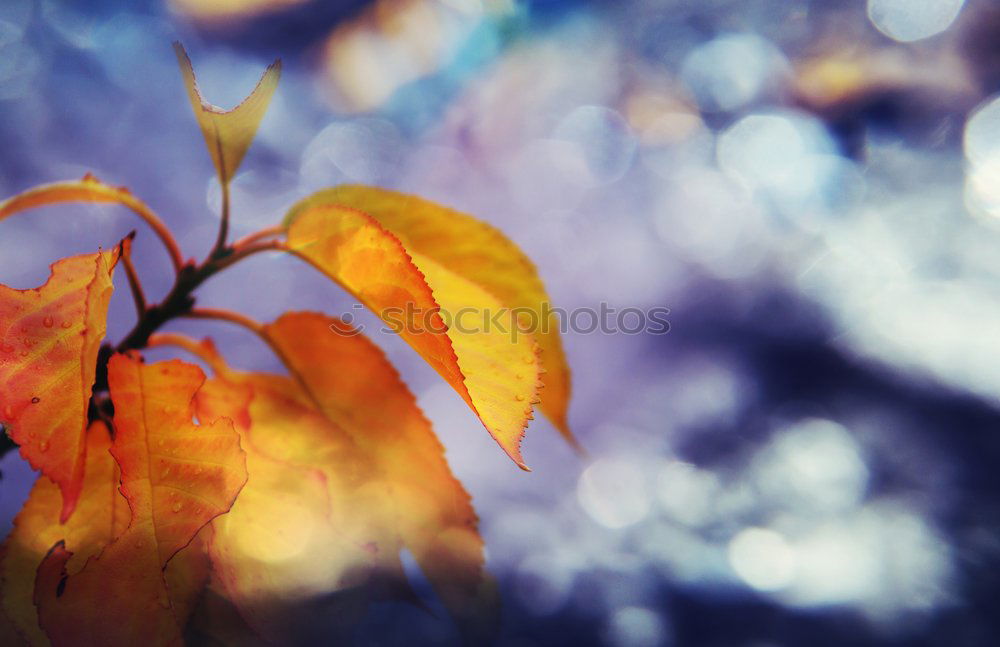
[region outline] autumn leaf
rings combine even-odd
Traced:
[[[288,378],[260,376],[239,374],[223,369],[225,377],[208,380],[196,398],[198,415],[209,418],[224,416],[234,419],[247,455],[248,481],[230,512],[213,521],[209,553],[222,590],[248,624],[261,636],[273,642],[287,642],[296,625],[297,610],[312,599],[359,586],[369,578],[375,558],[350,528],[363,525],[369,517],[356,507],[347,515],[342,505],[351,494],[344,486],[343,471],[353,471],[343,441],[338,452],[336,430],[294,392],[295,386]],[[328,475],[321,469],[279,458],[283,455],[312,453],[313,461],[337,468]],[[256,438],[277,449],[279,457],[259,448]],[[331,492],[339,499],[335,519]],[[215,354],[210,345],[203,352]],[[291,387],[287,396],[281,392]]]
[[[372,473],[363,475],[367,514],[383,518],[398,535],[399,548],[408,548],[447,607],[458,619],[489,624],[494,602],[491,584],[484,571],[483,543],[477,528],[478,521],[467,492],[453,475],[445,459],[444,450],[408,388],[377,346],[342,321],[317,313],[288,313],[262,330],[327,420],[346,432],[362,456],[370,460]],[[326,473],[335,473],[339,468],[335,462],[322,465]]]
[[[174,47],[192,107],[221,182],[225,186],[231,181],[251,144],[277,86],[281,71],[281,61],[276,61],[268,67],[252,93],[234,109],[227,111],[205,102],[200,93],[189,57],[181,44],[175,42]]]
[[[522,311],[521,317],[529,322],[541,351],[542,366],[545,370],[540,408],[572,445],[578,446],[568,427],[567,412],[570,395],[570,374],[560,338],[560,322],[550,306],[551,302],[533,263],[513,242],[497,229],[473,217],[419,197],[379,188],[356,185],[346,185],[318,192],[295,205],[288,213],[285,221],[288,225],[308,210],[324,205],[341,205],[362,211],[371,216],[400,240],[407,251],[437,263],[495,296],[505,307]],[[418,267],[424,268],[424,262],[418,262]]]
[[[199,408],[208,407],[206,417],[226,415],[244,424],[244,445],[251,456],[267,457],[274,463],[249,461],[250,481],[231,512],[214,522],[213,559],[232,599],[252,625],[296,589],[294,581],[318,582],[306,591],[343,589],[334,577],[320,575],[333,556],[310,555],[307,538],[324,536],[318,511],[302,524],[279,524],[283,509],[300,510],[305,504],[247,496],[256,483],[258,469],[279,482],[266,490],[284,492],[295,477],[279,475],[282,468],[305,475],[319,472],[327,486],[332,525],[349,546],[364,546],[371,554],[356,554],[354,561],[337,562],[330,573],[359,573],[372,564],[387,583],[406,581],[398,555],[408,548],[451,613],[470,631],[487,632],[495,620],[496,602],[491,580],[484,571],[483,545],[468,494],[451,473],[443,449],[408,389],[378,347],[340,320],[316,313],[290,313],[258,330],[285,361],[294,377],[234,371],[227,367],[210,342],[197,343],[175,335],[164,335],[156,341],[173,341],[206,360],[221,378],[210,380],[198,395]],[[268,551],[297,556],[270,564],[271,570],[256,575],[261,552],[245,547],[253,536],[263,543],[288,534],[296,537],[297,550]],[[241,516],[252,512],[256,517],[253,529]],[[249,398],[246,416],[235,412],[242,411],[241,398]],[[271,604],[247,605],[251,599],[271,600]],[[257,626],[264,636],[281,632]],[[297,535],[296,526],[312,529]],[[255,596],[247,589],[257,586]]]
[[[181,643],[181,617],[191,606],[184,603],[179,610],[172,601],[168,582],[179,583],[197,578],[164,576],[163,569],[211,520],[229,509],[246,480],[245,457],[230,420],[219,420],[210,425],[194,425],[192,400],[205,379],[199,368],[176,360],[145,366],[137,356],[119,354],[110,359],[108,373],[111,396],[115,406],[115,438],[110,451],[121,471],[121,493],[127,499],[131,514],[128,527],[96,557],[89,560],[81,571],[72,575],[68,569],[73,555],[62,541],[53,547],[38,569],[34,597],[42,627],[55,645],[95,644],[110,645],[173,645]]]
[[[111,442],[106,426],[100,422],[94,422],[86,434],[87,447],[85,477],[76,513],[65,524],[59,521],[62,499],[58,486],[44,476],[38,478],[24,506],[16,517],[12,531],[5,543],[5,554],[0,564],[0,599],[4,611],[24,637],[33,645],[47,644],[48,640],[38,625],[38,616],[32,601],[36,571],[51,546],[61,539],[74,554],[66,569],[71,574],[77,573],[89,557],[99,552],[127,527],[129,516],[128,502],[118,493],[119,475],[117,465],[109,452]]]
[[[62,492],[61,522],[68,519],[80,494],[84,473],[85,430],[87,426],[87,410],[95,377],[99,346],[105,335],[107,310],[113,288],[112,271],[117,259],[117,252],[101,252],[65,258],[52,265],[50,279],[38,288],[19,291],[0,285],[0,415],[9,435],[20,447],[21,456],[57,484]]]
[[[538,391],[540,369],[533,336],[520,331],[511,314],[503,311],[503,304],[489,292],[424,255],[408,251],[395,236],[364,212],[336,205],[321,205],[301,209],[287,230],[287,248],[344,287],[390,325],[461,395],[505,452],[525,470],[519,447]],[[466,325],[447,326],[438,313],[443,308],[457,317],[461,311]]]

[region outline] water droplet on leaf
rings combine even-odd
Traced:
[[[46,316],[43,320],[43,325],[47,328],[51,328],[54,324],[54,320],[52,316]]]

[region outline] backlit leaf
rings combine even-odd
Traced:
[[[408,253],[399,240],[366,213],[334,205],[302,209],[288,229],[288,248],[336,281],[390,325],[462,396],[506,453],[525,470],[519,446],[538,391],[540,369],[533,337],[520,331],[509,312],[503,312],[503,305],[487,291],[422,254]],[[454,325],[447,326],[438,313],[442,307],[455,318]]]
[[[528,257],[499,230],[473,217],[415,196],[378,188],[356,185],[347,185],[321,191],[300,202],[290,210],[285,223],[291,223],[301,214],[320,205],[341,205],[364,211],[395,235],[411,254],[418,254],[433,261],[491,293],[505,306],[522,312],[521,317],[528,322],[540,348],[542,364],[545,370],[540,407],[569,442],[576,445],[567,423],[567,412],[570,393],[570,375],[560,338],[560,323],[535,267]],[[441,299],[439,291],[434,292]]]
[[[460,619],[488,622],[493,600],[489,582],[484,572],[483,544],[469,495],[452,473],[444,457],[444,450],[415,399],[379,348],[339,320],[316,313],[288,313],[263,330],[328,420],[347,433],[360,454],[371,463],[370,473],[362,475],[367,514],[380,518],[397,534],[399,544],[392,549],[408,548],[448,608]],[[336,474],[339,465],[329,461],[322,466],[326,473]],[[308,454],[296,459],[308,460]]]
[[[230,420],[219,420],[210,425],[194,425],[192,400],[205,379],[199,368],[176,360],[144,366],[135,355],[116,355],[109,361],[108,372],[111,394],[115,407],[115,438],[110,450],[121,471],[121,492],[128,502],[131,513],[128,528],[75,575],[67,571],[72,554],[62,542],[53,547],[38,569],[35,594],[41,625],[55,645],[95,644],[156,646],[180,644],[182,616],[190,610],[190,603],[174,606],[168,586],[198,578],[164,576],[163,569],[180,550],[189,544],[209,521],[228,510],[246,481],[245,456]]]
[[[491,581],[483,569],[483,547],[469,496],[450,471],[441,446],[414,398],[379,348],[339,320],[315,313],[290,313],[261,330],[296,377],[237,372],[227,368],[210,343],[179,342],[206,360],[222,378],[210,380],[198,395],[199,408],[208,417],[226,415],[246,426],[243,435],[248,452],[271,460],[249,463],[250,481],[230,513],[212,523],[216,531],[212,557],[232,599],[253,625],[286,600],[299,598],[295,581],[314,582],[307,592],[342,590],[345,584],[334,576],[354,573],[359,580],[372,564],[387,583],[406,581],[399,560],[400,550],[408,548],[450,611],[471,630],[489,630],[496,607]],[[280,465],[300,475],[299,488],[308,487],[309,474],[318,473],[326,484],[331,524],[343,545],[354,546],[354,559],[337,561],[333,555],[310,551],[308,539],[329,543],[318,511],[303,514],[304,501],[286,503],[280,494],[292,486],[294,476],[279,476]],[[248,498],[257,477],[256,469],[273,471],[280,484],[267,486],[278,498]],[[254,550],[256,541],[296,546],[295,550]],[[277,523],[289,508],[308,521],[292,524]],[[252,510],[258,517],[252,528],[240,518]],[[275,627],[257,627],[265,636],[280,633]],[[239,414],[242,399],[250,397],[246,416]],[[270,553],[270,571],[259,563]],[[271,602],[251,606],[254,599]]]
[[[265,377],[226,372],[227,378],[212,378],[197,395],[197,410],[200,417],[228,416],[236,422],[247,457],[248,482],[230,511],[213,522],[210,550],[214,571],[226,598],[232,602],[245,620],[260,635],[274,642],[290,642],[300,608],[312,599],[357,586],[368,579],[375,557],[351,529],[364,523],[371,516],[355,506],[349,515],[343,507],[350,493],[344,486],[343,472],[354,472],[343,442],[337,450],[336,430],[294,392],[295,384],[279,375],[272,381]],[[284,460],[281,456],[300,455],[310,453],[313,461],[333,468],[328,473],[313,466]],[[277,457],[260,448],[255,440],[262,439],[269,448],[278,448]],[[335,518],[331,493],[338,498]]]
[[[112,291],[112,271],[117,259],[115,251],[64,258],[52,265],[50,279],[38,288],[19,291],[0,285],[0,415],[9,435],[20,447],[21,456],[57,484],[61,490],[63,502],[60,518],[64,522],[73,511],[83,483],[86,416],[94,380],[99,346],[105,334],[107,310]]]
[[[247,98],[234,109],[227,111],[205,102],[199,92],[191,62],[182,45],[174,42],[174,47],[180,66],[185,85],[198,123],[217,171],[221,183],[225,185],[231,181],[250,146],[277,86],[281,71],[281,61],[276,61],[268,67],[256,87]]]

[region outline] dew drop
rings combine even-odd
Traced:
[[[522,401],[525,399],[523,394],[517,394],[516,393],[515,398],[518,401]]]
[[[27,350],[23,350],[20,352],[20,356],[23,357],[27,357],[28,355],[29,354]]]
[[[177,513],[181,511],[182,507],[181,503],[177,502],[175,502],[172,506],[172,512]]]
[[[43,453],[48,451],[49,445],[48,441],[44,440],[40,442],[39,447],[39,451]]]
[[[36,396],[31,398],[31,402],[32,404],[36,404],[40,402],[40,398]]]
[[[520,380],[524,377],[522,373],[518,373],[515,375],[516,379]]]
[[[523,360],[525,364],[533,364],[534,362],[534,357],[532,356],[526,356]]]
[[[72,322],[68,320],[65,320],[60,324],[61,328],[66,329],[70,328],[72,326]]]
[[[54,324],[54,320],[52,316],[46,316],[43,320],[43,325],[47,328],[51,328]]]

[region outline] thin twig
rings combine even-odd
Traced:
[[[281,235],[285,233],[287,229],[284,225],[277,225],[268,227],[252,233],[237,241],[232,245],[236,249],[240,249],[258,241],[272,237]]]
[[[268,251],[290,251],[284,241],[276,240],[269,241],[257,242],[241,247],[234,247],[232,253],[227,256],[220,258],[215,264],[218,270],[223,269],[247,257],[257,253]]]
[[[121,241],[120,248],[120,258],[124,266],[132,294],[136,309],[137,315],[140,319],[144,316],[147,306],[146,298],[135,267],[131,259],[131,246],[136,234],[135,229],[126,238]]]
[[[192,308],[181,315],[186,318],[209,319],[225,321],[239,325],[259,335],[264,335],[263,325],[249,317],[240,313],[226,309],[216,308]]]

